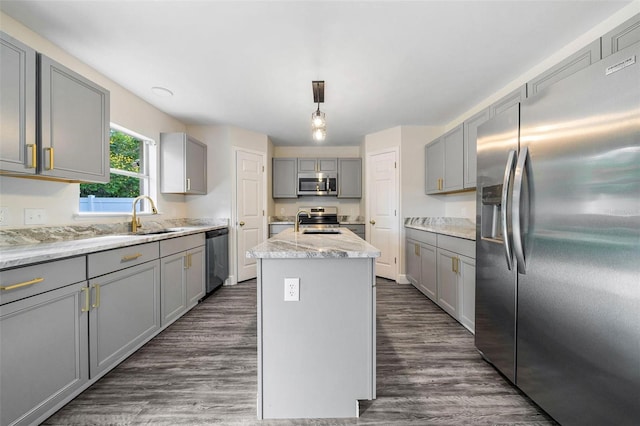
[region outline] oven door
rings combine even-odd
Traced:
[[[322,173],[302,173],[298,175],[297,195],[337,195],[337,178],[335,174],[334,175]]]

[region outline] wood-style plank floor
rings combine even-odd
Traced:
[[[377,295],[377,400],[360,402],[361,415],[358,419],[256,420],[257,357],[256,316],[256,280],[220,289],[47,420],[45,425],[254,425],[449,425],[555,425],[554,421],[508,382],[479,356],[474,347],[473,335],[410,285],[401,285],[378,278]]]

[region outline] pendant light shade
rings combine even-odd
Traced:
[[[323,141],[326,136],[326,120],[325,113],[320,111],[319,106],[324,100],[324,81],[312,81],[313,92],[314,96],[314,102],[317,103],[317,110],[311,114],[311,122],[312,136],[314,141]]]

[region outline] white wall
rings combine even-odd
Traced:
[[[0,12],[0,21],[4,32],[68,67],[104,87],[110,91],[110,113],[112,122],[157,141],[161,132],[184,131],[185,127],[183,123],[162,112],[67,53],[2,12]],[[45,208],[47,217],[46,226],[68,224],[80,222],[117,222],[129,219],[127,215],[116,217],[99,217],[79,218],[74,216],[78,210],[79,184],[75,184],[9,177],[0,177],[0,205],[9,208],[9,217],[7,228],[24,227],[24,208]],[[159,195],[156,203],[164,218],[185,217],[187,212],[181,195]]]
[[[270,216],[291,216],[295,215],[300,207],[319,206],[337,206],[339,215],[359,216],[364,213],[360,207],[361,203],[361,199],[341,199],[331,196],[301,196],[296,199],[278,199],[274,200],[273,207],[270,211]],[[361,157],[360,146],[314,146],[310,147],[296,146],[275,146],[273,156],[277,158],[288,157],[310,158],[337,157]]]

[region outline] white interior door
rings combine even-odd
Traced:
[[[398,207],[397,168],[397,150],[379,153],[369,154],[367,158],[368,220],[370,243],[381,251],[381,256],[376,259],[376,276],[397,280],[398,236],[398,218],[397,213]]]
[[[246,251],[263,241],[264,231],[263,181],[264,177],[263,168],[263,156],[256,153],[238,150],[236,154],[236,189],[237,205],[236,209],[237,265],[238,270],[237,277],[238,282],[256,277],[256,259],[246,258]]]

